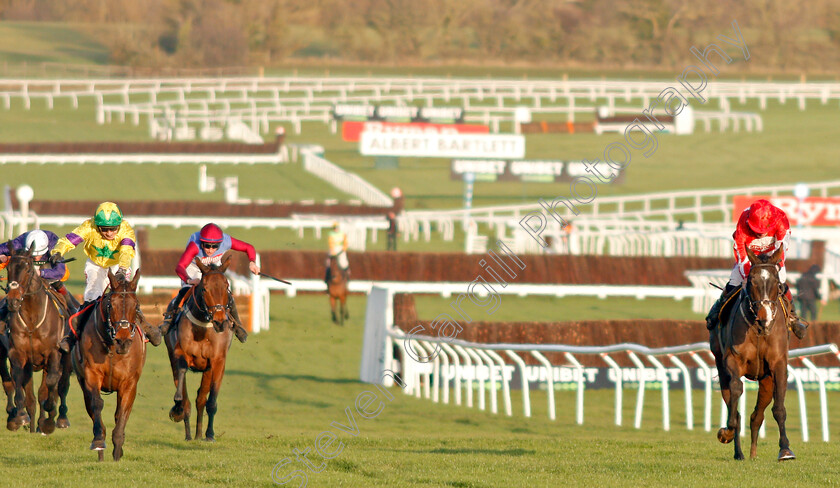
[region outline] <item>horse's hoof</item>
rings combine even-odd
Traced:
[[[54,420],[48,418],[39,422],[38,430],[46,435],[52,434],[55,430],[56,424]]]
[[[778,460],[779,461],[795,460],[796,458],[793,452],[789,449],[781,449],[779,453]]]
[[[205,437],[203,440],[207,442],[215,442],[215,438],[214,437],[208,436],[209,437]]]
[[[734,459],[738,461],[743,461],[745,458],[743,454],[744,453],[737,453],[734,455]]]
[[[183,409],[179,409],[178,406],[173,406],[169,413],[169,418],[173,421],[177,423],[183,421],[184,417],[184,413]]]
[[[732,442],[733,438],[734,440],[734,435],[729,434],[725,428],[720,428],[717,434],[717,439],[718,437],[719,442],[726,444]]]
[[[68,419],[65,417],[59,417],[56,423],[56,427],[59,429],[65,429],[70,427],[70,423]]]
[[[106,444],[105,440],[93,440],[90,446],[90,450],[100,451],[104,451],[106,448]]]

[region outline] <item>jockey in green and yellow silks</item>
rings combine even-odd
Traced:
[[[80,309],[86,311],[94,307],[87,307],[102,296],[109,283],[107,272],[122,273],[126,279],[131,279],[131,262],[135,255],[136,241],[134,231],[128,222],[123,219],[122,212],[114,202],[104,202],[98,206],[92,218],[85,221],[58,241],[51,254],[51,259],[58,260],[65,254],[81,244],[88,259],[85,265],[85,280],[84,303]],[[138,309],[138,317],[150,341],[155,346],[160,343],[159,329],[150,327]],[[62,349],[72,347],[72,334],[62,341]],[[79,334],[87,317],[83,315],[78,319]]]
[[[330,267],[332,259],[336,259],[338,266],[341,271],[345,281],[349,280],[349,263],[346,252],[348,245],[347,235],[340,229],[338,222],[333,222],[332,228],[328,235],[328,256],[326,262],[325,282],[330,282]]]

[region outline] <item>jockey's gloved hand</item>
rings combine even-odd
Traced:
[[[64,259],[63,258],[59,253],[55,252],[50,254],[48,260],[51,265],[51,266],[55,266]]]
[[[129,273],[128,269],[121,267],[120,267],[115,275],[116,278],[120,281],[128,281],[128,277]]]

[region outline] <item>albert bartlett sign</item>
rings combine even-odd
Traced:
[[[520,159],[525,157],[525,139],[523,135],[503,134],[398,134],[366,131],[361,134],[360,153],[366,156],[395,156],[470,159],[476,158],[489,159]]]

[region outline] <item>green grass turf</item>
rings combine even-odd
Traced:
[[[109,53],[106,47],[95,41],[85,30],[86,26],[76,24],[59,22],[16,22],[2,21],[0,25],[0,64],[7,63],[12,66],[12,73],[24,63],[31,64],[45,62],[73,64],[106,64],[109,59]],[[38,72],[28,66],[27,73],[31,76],[37,76]]]
[[[667,318],[683,320],[703,320],[706,314],[691,312],[691,299],[677,300],[666,298],[649,298],[642,300],[620,297],[601,299],[594,297],[569,297],[563,298],[535,296],[521,297],[513,295],[500,295],[500,305],[493,314],[488,315],[485,308],[478,307],[467,300],[461,302],[462,310],[476,321],[531,321],[552,322],[609,319],[644,319]],[[454,298],[443,298],[437,295],[415,295],[415,303],[419,318],[429,320],[441,313],[454,313],[450,307]],[[840,307],[836,301],[822,306],[819,317],[820,321],[840,321]]]
[[[837,106],[810,102],[806,111],[800,112],[792,100],[783,105],[771,100],[762,115],[766,129],[761,133],[700,133],[689,136],[658,135],[659,149],[647,160],[635,150],[623,184],[599,185],[597,197],[654,192],[832,180],[838,178],[837,164],[840,148],[836,143]],[[197,191],[197,169],[191,165],[131,166],[105,168],[92,165],[53,165],[29,167],[13,164],[3,167],[4,183],[15,186],[26,182],[35,188],[36,198],[63,199],[82,198],[91,199],[222,200],[221,191],[203,195]],[[402,187],[409,209],[460,208],[463,203],[464,182],[450,180],[450,161],[438,159],[401,158],[399,170],[375,170],[373,158],[359,156],[356,143],[345,143],[319,123],[304,124],[303,134],[297,136],[287,127],[288,143],[316,143],[325,146],[327,159],[361,176],[387,193],[394,186]],[[99,126],[95,122],[93,101],[82,98],[79,109],[73,109],[68,100],[57,100],[54,110],[46,110],[43,100],[34,100],[30,110],[25,110],[20,100],[13,100],[11,110],[0,109],[0,142],[67,141],[149,140],[145,120],[138,126],[117,121]],[[277,166],[211,166],[208,172],[213,176],[239,176],[241,197],[293,200],[352,199],[292,164]],[[572,135],[528,135],[526,157],[536,159],[562,159],[599,158],[606,144],[620,139],[615,135],[576,134]],[[473,205],[534,204],[538,199],[569,195],[568,183],[552,184],[509,182],[481,183],[476,183]],[[244,238],[261,241],[261,248],[321,248],[323,244],[308,235],[302,239],[289,231],[245,231]],[[402,250],[454,251],[463,248],[459,241],[445,242],[436,234],[431,242],[400,244]],[[181,247],[180,231],[155,230],[151,238],[155,246]],[[732,100],[732,110],[759,110],[754,101],[743,106]],[[716,100],[702,109],[715,109]],[[130,185],[114,183],[130,181]]]
[[[625,393],[622,427],[613,426],[613,396],[610,390],[587,390],[584,426],[575,425],[574,392],[557,391],[557,421],[548,421],[545,392],[531,392],[532,418],[522,417],[521,396],[514,391],[512,417],[405,396],[392,387],[395,397],[374,420],[356,418],[360,432],[357,438],[338,431],[331,422],[346,422],[345,406],[352,408],[358,394],[373,387],[357,382],[361,349],[364,296],[350,297],[351,323],[342,329],[329,323],[326,298],[321,295],[301,295],[292,299],[276,295],[272,301],[271,331],[251,336],[245,345],[234,343],[230,351],[216,419],[216,443],[184,442],[183,426],[167,420],[174,390],[164,349],[150,348],[128,429],[123,461],[97,463],[95,454],[87,449],[92,437],[92,425],[85,413],[78,385],[74,379],[69,400],[71,428],[46,437],[0,430],[0,478],[5,486],[70,486],[106,484],[124,486],[273,486],[269,475],[278,462],[314,444],[319,433],[332,429],[345,448],[318,473],[309,473],[309,486],[458,486],[462,487],[599,485],[610,486],[700,486],[718,482],[734,470],[739,479],[748,479],[751,485],[780,484],[787,486],[829,485],[840,478],[840,469],[833,460],[840,454],[838,444],[819,441],[816,394],[808,393],[811,442],[802,443],[795,393],[788,396],[788,433],[799,460],[778,465],[775,423],[771,419],[756,462],[734,463],[731,446],[720,446],[713,434],[702,431],[700,393],[694,392],[695,430],[686,430],[682,391],[671,391],[671,432],[662,429],[661,394],[650,390],[646,395],[641,430],[632,428],[635,393]],[[105,397],[104,420],[110,436],[115,398]],[[188,391],[193,399],[198,376],[188,372]],[[832,415],[830,427],[833,436],[840,435],[840,420]],[[830,405],[840,400],[837,393],[829,392]],[[718,422],[717,408],[712,421]]]

